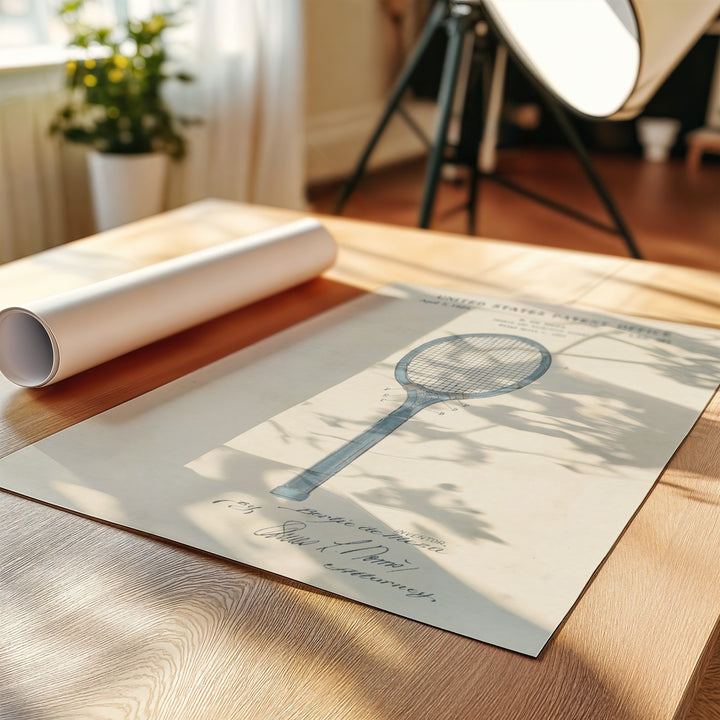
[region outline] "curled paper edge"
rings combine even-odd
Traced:
[[[301,220],[142,268],[122,275],[0,311],[0,372],[12,382],[23,387],[44,387],[155,341],[282,291],[316,277],[333,264],[337,253],[336,242],[322,224],[311,218]]]

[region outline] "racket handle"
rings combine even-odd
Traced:
[[[399,427],[425,405],[406,401],[403,405],[381,419],[371,427],[286,483],[277,487],[271,491],[275,495],[296,501],[306,499],[311,492],[367,451]]]

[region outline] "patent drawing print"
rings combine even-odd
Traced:
[[[551,354],[543,345],[531,339],[515,335],[488,333],[474,333],[441,337],[424,343],[412,349],[396,365],[394,374],[397,381],[406,391],[406,398],[402,405],[347,443],[289,481],[271,490],[274,495],[297,501],[306,499],[310,493],[397,429],[422,409],[438,402],[489,397],[517,390],[540,378],[551,365]]]

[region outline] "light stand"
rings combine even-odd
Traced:
[[[569,143],[613,223],[607,225],[551,199],[526,189],[494,172],[486,172],[479,168],[477,160],[481,137],[481,124],[487,121],[488,90],[487,82],[483,83],[483,116],[471,132],[469,159],[463,161],[453,155],[447,139],[463,54],[474,48],[479,51],[485,79],[491,77],[498,45],[502,41],[484,13],[482,0],[436,0],[414,49],[394,86],[385,109],[358,162],[353,173],[344,185],[335,212],[340,213],[364,173],[369,158],[393,114],[398,110],[414,131],[422,135],[417,127],[399,106],[415,71],[427,51],[434,33],[444,26],[448,37],[437,99],[438,115],[434,140],[431,144],[422,136],[430,147],[418,224],[420,228],[427,228],[430,224],[441,167],[445,163],[470,165],[469,199],[467,204],[469,233],[475,234],[478,182],[482,178],[495,181],[514,191],[597,228],[619,235],[623,239],[630,256],[637,258],[641,256],[630,232],[593,164],[578,134],[558,101],[533,76],[529,75],[544,104],[552,114]],[[475,26],[482,21],[488,23],[489,33],[478,37]]]

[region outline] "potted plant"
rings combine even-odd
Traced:
[[[176,13],[157,13],[144,20],[130,20],[114,26],[91,26],[84,18],[86,0],[71,0],[63,3],[58,14],[70,32],[71,59],[66,64],[66,100],[56,113],[50,129],[71,142],[87,144],[90,148],[88,155],[90,181],[97,227],[104,230],[163,210],[168,158],[181,158],[185,151],[185,140],[176,128],[184,119],[174,117],[162,96],[163,85],[168,80],[191,81],[190,75],[180,72],[169,74],[164,33],[177,24]]]

